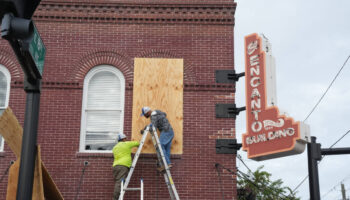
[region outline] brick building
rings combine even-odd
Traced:
[[[224,194],[225,199],[235,199],[237,195],[236,190],[236,177],[220,169],[220,178],[214,164],[219,163],[228,168],[235,169],[235,155],[215,154],[215,139],[220,138],[235,138],[235,119],[215,118],[215,103],[233,103],[235,98],[235,87],[231,84],[220,84],[215,82],[215,70],[234,68],[234,52],[233,48],[234,36],[234,17],[236,5],[232,0],[106,0],[101,1],[93,0],[86,1],[76,0],[42,0],[33,17],[47,50],[42,85],[38,137],[38,142],[41,146],[42,159],[65,199],[75,199],[85,161],[89,162],[83,177],[78,199],[91,200],[112,198],[114,184],[111,165],[113,161],[112,153],[107,151],[88,150],[84,147],[91,141],[100,140],[89,133],[91,127],[105,127],[106,124],[94,124],[88,119],[99,115],[114,122],[111,126],[120,130],[130,137],[132,126],[133,76],[134,58],[180,58],[184,60],[183,113],[183,153],[171,156],[175,165],[172,171],[173,178],[181,199],[221,199]],[[23,89],[23,73],[8,42],[0,39],[0,109],[10,106],[23,126],[25,110],[25,93]],[[145,184],[145,199],[168,199],[169,195],[162,176],[155,169],[155,156],[142,156],[139,161],[131,184],[138,184],[138,178],[143,177]],[[90,94],[109,86],[114,81],[118,82],[115,96],[108,96],[104,98],[107,104],[117,98],[118,106],[115,110],[107,110],[111,115],[104,113],[95,113],[84,106]],[[0,141],[0,177],[4,174],[11,160],[16,159],[8,146]],[[0,200],[6,197],[7,175],[0,184]],[[138,192],[129,192],[126,199],[138,199]],[[96,86],[94,90],[87,90]]]

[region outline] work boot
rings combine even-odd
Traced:
[[[160,172],[164,172],[165,170],[165,169],[164,165],[159,167],[156,169]]]

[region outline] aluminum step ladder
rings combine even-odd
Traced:
[[[127,177],[124,184],[122,181],[121,188],[121,192],[119,198],[119,200],[123,200],[126,191],[130,191],[141,190],[141,200],[143,199],[143,180],[141,180],[141,187],[139,188],[128,188],[128,185],[135,168],[137,162],[146,139],[149,132],[151,134],[152,140],[153,143],[157,154],[158,163],[160,168],[165,168],[162,172],[164,176],[165,182],[168,188],[170,196],[172,200],[180,200],[179,196],[178,194],[174,183],[170,172],[170,169],[166,162],[163,150],[162,150],[160,142],[155,128],[152,124],[148,126],[145,128],[140,144],[135,155],[131,166]]]

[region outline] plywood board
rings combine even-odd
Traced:
[[[133,105],[132,122],[132,139],[140,141],[141,137],[140,130],[144,128],[144,126],[150,123],[150,118],[140,117],[142,106],[148,106],[153,110],[157,109],[167,113],[167,117],[174,130],[174,138],[172,143],[171,154],[183,154],[183,59],[173,59],[151,58],[135,58],[134,65]],[[143,148],[143,153],[155,153],[154,146],[149,136]]]
[[[3,137],[6,143],[10,148],[16,156],[18,158],[20,157],[21,151],[22,140],[23,130],[16,117],[13,113],[11,109],[8,107],[3,113],[0,117],[0,133]]]
[[[8,182],[7,191],[6,200],[16,200],[17,187],[18,179],[18,174],[19,170],[20,162],[18,159],[14,164],[12,164],[9,171]]]
[[[43,162],[41,162],[42,170],[42,176],[44,188],[44,195],[46,199],[55,200],[62,200],[64,199],[62,194],[61,194],[53,180],[48,172],[48,171],[45,166]]]
[[[33,190],[32,199],[43,200],[45,200],[44,197],[43,178],[42,173],[42,168],[41,163],[42,163],[41,159],[41,155],[40,146],[38,146],[37,149],[37,153],[35,165],[34,177]]]
[[[20,158],[22,141],[23,130],[16,117],[9,106],[3,113],[0,117],[0,133],[3,137],[6,143],[14,153],[18,159]],[[61,200],[64,198],[60,192],[52,179],[49,174],[42,161],[41,163],[42,177],[44,188],[44,194],[47,199],[57,200]],[[17,184],[18,174],[15,183],[17,188]],[[9,183],[10,185],[10,180]]]
[[[42,176],[41,163],[40,148],[38,147],[37,151],[37,155],[35,164],[34,179],[33,188],[32,199],[39,200],[44,200],[44,194]],[[10,168],[8,182],[7,193],[6,200],[16,200],[17,191],[18,179],[19,174],[20,160],[17,160]]]

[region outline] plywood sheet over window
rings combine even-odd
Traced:
[[[183,59],[172,59],[150,58],[135,58],[134,65],[133,105],[132,122],[132,139],[140,141],[141,137],[140,130],[150,123],[150,118],[140,117],[142,106],[148,106],[153,110],[158,109],[167,113],[167,117],[174,130],[174,137],[171,150],[171,154],[182,154],[183,150]],[[154,153],[155,151],[150,137],[148,137],[143,149],[142,153]]]

